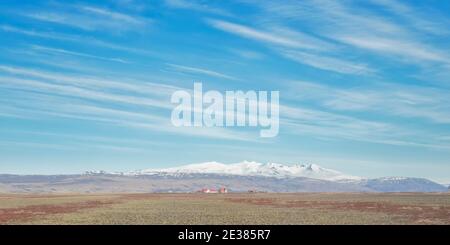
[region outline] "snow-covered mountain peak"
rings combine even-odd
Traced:
[[[151,169],[129,172],[128,175],[172,175],[195,174],[216,174],[229,175],[252,176],[261,176],[281,178],[306,177],[309,178],[335,181],[340,180],[360,180],[360,177],[346,175],[337,171],[320,167],[319,165],[313,164],[304,164],[286,165],[278,163],[260,163],[252,161],[244,161],[237,163],[227,164],[216,162],[209,162],[185,165],[176,167],[161,169]]]

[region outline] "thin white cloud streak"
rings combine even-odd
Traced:
[[[448,106],[450,102],[445,93],[439,90],[427,89],[424,93],[421,87],[407,86],[384,84],[375,91],[368,90],[332,88],[323,85],[304,82],[297,82],[289,88],[290,93],[285,96],[297,102],[295,106],[280,105],[281,124],[282,132],[299,135],[308,135],[320,139],[339,139],[390,145],[409,147],[429,148],[437,150],[450,150],[450,144],[439,139],[440,133],[428,128],[411,126],[384,120],[380,121],[369,120],[343,114],[343,112],[367,111],[383,114],[378,118],[386,118],[385,115],[410,118],[423,118],[435,123],[450,123],[450,115]],[[306,108],[297,105],[306,101],[314,103],[316,109]]]
[[[396,55],[405,58],[411,58],[408,62],[414,62],[414,60],[427,61],[433,61],[446,63],[450,63],[450,57],[441,51],[435,50],[432,48],[424,46],[424,45],[406,40],[398,40],[391,38],[385,38],[367,35],[362,36],[358,36],[345,34],[346,35],[339,35],[335,36],[335,39],[344,43],[357,47],[377,52],[378,54],[387,55]]]
[[[346,116],[334,113],[307,108],[299,107],[286,106],[282,105],[284,106],[280,106],[280,113],[282,113],[282,116],[290,120],[294,120],[298,121],[309,122],[312,124],[320,123],[329,126],[339,126],[339,125],[347,127],[354,129],[366,129],[369,131],[384,131],[392,129],[391,125],[387,123],[379,122],[368,121],[355,118],[350,116]]]
[[[425,135],[416,134],[406,131],[401,127],[378,125],[373,122],[360,120],[352,118],[348,118],[343,120],[340,116],[336,116],[336,122],[328,120],[312,122],[308,121],[288,120],[283,120],[282,123],[283,127],[288,128],[290,134],[299,135],[308,135],[323,140],[346,140],[371,143],[396,146],[427,148],[439,150],[446,150],[450,149],[450,144],[436,141],[436,135],[434,134]]]
[[[359,119],[354,117],[341,115],[309,108],[285,106],[280,106],[280,113],[282,117],[282,124],[292,129],[292,132],[301,132],[304,134],[311,134],[317,136],[324,136],[332,138],[363,139],[363,138],[368,139],[380,137],[389,137],[402,136],[397,133],[394,134],[396,127],[387,123],[370,121]],[[311,128],[315,130],[307,130]]]
[[[93,121],[130,127],[152,129],[156,131],[185,135],[196,135],[203,137],[252,141],[256,139],[255,135],[235,133],[231,130],[226,130],[219,128],[215,130],[207,129],[174,128],[170,123],[168,117],[163,117],[156,115],[130,111],[126,111],[89,105],[83,105],[73,106],[74,102],[62,103],[58,97],[48,101],[38,98],[34,99],[29,96],[19,96],[28,99],[20,102],[25,106],[38,106],[34,108],[28,108],[28,114],[38,112],[47,107],[46,115]],[[378,142],[400,141],[397,137],[403,136],[389,124],[360,120],[352,117],[342,116],[336,114],[290,106],[281,106],[280,111],[282,117],[281,122],[288,129],[288,133],[312,134],[323,137],[336,138],[367,141],[376,138]],[[73,87],[71,86],[50,84],[38,81],[12,78],[0,78],[0,86],[6,88],[21,89],[27,91],[32,91],[46,94],[59,95],[65,98],[73,98],[88,99],[85,103],[90,101],[109,102],[115,102],[121,104],[147,106],[165,109],[171,109],[173,105],[145,98],[112,94]],[[10,99],[9,104],[14,103]],[[312,131],[303,130],[308,128]],[[141,106],[140,110],[146,108]]]
[[[21,118],[25,119],[26,117],[23,116],[15,113],[9,113],[2,111],[0,111],[0,117],[16,118]],[[0,107],[0,110],[4,110],[5,109],[4,107]]]
[[[280,53],[287,58],[302,64],[308,65],[320,69],[330,71],[347,74],[366,74],[372,73],[376,72],[364,64],[360,64],[351,62],[336,58],[319,55],[304,52],[285,50]]]
[[[320,45],[319,47],[320,41],[311,37],[307,38],[312,39],[307,42],[302,42],[301,39],[305,39],[306,34],[297,33],[284,29],[284,35],[277,33],[265,31],[257,30],[257,29],[242,25],[220,20],[208,19],[207,22],[212,26],[223,31],[227,32],[247,38],[268,43],[294,48],[311,49],[324,49]],[[303,38],[298,39],[301,35]]]
[[[97,136],[78,134],[73,134],[61,133],[45,131],[38,131],[16,130],[6,130],[4,131],[16,135],[25,135],[28,137],[35,137],[47,139],[52,139],[56,138],[64,140],[76,141],[85,142],[108,143],[113,143],[117,145],[124,145],[122,144],[131,145],[160,145],[162,142],[159,140],[150,140],[136,139],[120,138],[108,136]]]
[[[114,150],[129,152],[142,152],[147,150],[142,146],[151,145],[160,145],[160,142],[143,140],[128,139],[87,135],[78,135],[63,134],[51,132],[35,131],[15,131],[7,130],[8,134],[18,135],[16,134],[25,135],[28,140],[26,142],[16,141],[0,141],[0,144],[8,142],[14,145],[22,145],[30,147],[46,147],[54,148],[54,146],[60,146],[60,148],[56,147],[56,149],[62,149],[73,150],[97,148],[99,149]],[[44,142],[49,142],[58,137],[60,144],[41,143]],[[78,143],[82,141],[82,144]]]
[[[450,100],[448,97],[449,91],[441,88],[439,89],[427,87],[410,85],[401,85],[381,83],[367,87],[357,87],[345,89],[307,82],[298,81],[293,83],[290,88],[292,98],[300,100],[314,101],[319,104],[327,108],[342,111],[370,111],[380,113],[384,115],[398,116],[408,118],[422,118],[435,123],[441,123],[446,124],[450,123]]]
[[[227,10],[210,6],[205,3],[199,3],[193,0],[187,0],[189,1],[183,0],[165,0],[166,7],[167,6],[172,8],[176,8],[190,10],[207,13],[217,15],[228,16],[232,16],[232,14],[228,11]]]
[[[117,125],[123,127],[130,127],[138,129],[143,128],[154,132],[169,133],[175,136],[194,136],[221,139],[258,142],[256,136],[249,133],[242,133],[227,129],[219,128],[207,129],[209,128],[176,128],[171,125],[168,116],[163,116],[155,114],[147,114],[151,112],[141,112],[127,111],[90,105],[76,104],[77,102],[67,102],[61,101],[62,98],[55,97],[50,100],[39,98],[33,98],[29,96],[22,96],[19,98],[28,98],[25,101],[19,100],[19,108],[16,112],[21,112],[30,116],[42,114],[57,117],[76,119]],[[280,111],[282,119],[281,124],[287,134],[309,135],[320,138],[342,139],[358,141],[399,145],[399,142],[409,142],[401,139],[406,134],[397,128],[385,123],[361,120],[356,118],[315,110],[289,106],[281,106]],[[47,87],[42,88],[38,87],[38,90],[32,89],[34,91],[49,92]],[[24,84],[29,88],[30,84]],[[10,99],[9,104],[14,103]],[[404,143],[403,145],[412,145]]]
[[[36,108],[25,108],[19,107],[18,109],[31,114],[52,116],[56,117],[65,118],[103,123],[112,124],[120,127],[133,128],[140,130],[144,129],[156,133],[168,133],[177,136],[187,136],[231,140],[257,142],[257,137],[248,133],[232,131],[232,129],[220,128],[188,128],[184,127],[178,128],[173,126],[170,121],[170,117],[153,114],[150,115],[142,112],[134,112],[108,108],[98,106],[62,103],[57,104],[50,102],[40,101],[40,107]],[[49,106],[44,106],[46,110],[41,109],[41,106],[47,104]]]
[[[60,145],[61,144],[38,143],[26,142],[10,141],[2,140],[1,142],[0,140],[0,145],[2,145],[2,148],[14,147],[18,146],[23,147],[42,148],[48,148],[60,150],[66,150],[73,149],[72,147]]]
[[[128,152],[133,153],[149,151],[147,149],[134,147],[119,146],[104,144],[96,144],[82,143],[84,144],[65,143],[64,145],[60,144],[43,143],[39,142],[19,141],[13,141],[1,140],[0,145],[5,148],[12,147],[16,147],[18,146],[28,148],[26,147],[33,148],[46,148],[58,150],[67,150],[76,151],[93,149],[107,150],[109,153],[111,150],[121,152]]]
[[[450,142],[450,135],[446,135],[437,137],[439,139],[437,140],[446,141]]]
[[[378,55],[384,56],[392,55],[410,59],[402,59],[402,61],[416,63],[420,61],[425,62],[432,61],[449,63],[450,59],[446,51],[428,45],[424,42],[428,37],[428,32],[424,33],[411,28],[407,23],[399,22],[397,18],[388,18],[368,9],[359,7],[356,3],[337,1],[330,1],[316,0],[301,3],[289,2],[293,5],[299,5],[304,6],[296,8],[297,18],[304,18],[301,16],[310,16],[311,23],[317,26],[316,31],[319,35],[330,38],[348,45],[363,49],[372,51]],[[404,14],[409,11],[409,7],[406,5],[393,4],[395,2],[382,0],[379,2],[396,9],[394,17]],[[421,20],[429,22],[426,26],[431,26],[434,22],[430,20]],[[292,17],[292,10],[289,10],[286,17]],[[282,11],[277,14],[286,14]],[[306,9],[310,12],[305,13]],[[443,26],[442,25],[434,23],[439,26]]]
[[[223,78],[231,80],[238,80],[237,78],[218,72],[206,69],[194,67],[180,65],[174,64],[166,64],[170,67],[175,69],[179,71],[191,73],[198,74],[206,75],[214,77]]]
[[[80,16],[72,14],[63,14],[47,12],[40,12],[38,13],[29,13],[25,14],[25,16],[33,19],[46,22],[50,22],[74,27],[88,31],[92,31],[100,29],[104,27],[108,26],[109,29],[113,28],[110,23],[106,23],[105,21],[98,21],[93,18],[89,18],[84,17],[80,18]]]
[[[220,129],[214,130],[202,130],[182,128],[183,129],[174,129],[169,123],[166,117],[161,117],[139,113],[122,111],[113,109],[108,109],[84,105],[65,107],[64,103],[49,101],[48,106],[42,105],[42,99],[36,99],[33,103],[38,102],[39,107],[50,108],[59,108],[59,110],[47,113],[55,116],[77,118],[75,119],[102,121],[108,123],[112,122],[135,127],[143,127],[149,129],[159,130],[176,134],[199,135],[203,137],[221,138],[228,139],[233,138],[237,140],[252,139],[252,137],[245,135],[233,135],[232,131]],[[86,99],[93,101],[99,101],[116,102],[122,104],[133,104],[147,106],[151,106],[164,109],[171,109],[173,105],[159,101],[139,97],[119,95],[96,91],[91,89],[83,89],[67,85],[63,85],[51,84],[40,81],[5,77],[0,79],[1,87],[21,89],[43,93],[49,93],[57,95]],[[380,125],[357,122],[351,119],[344,119],[336,120],[338,117],[316,111],[307,111],[285,106],[281,108],[282,117],[290,118],[297,121],[301,120],[314,122],[324,127],[332,123],[332,126],[339,128],[345,127],[352,130],[368,128],[367,131],[375,132],[372,127],[380,127]],[[30,73],[25,74],[32,75],[46,75],[46,77],[56,79],[57,77],[47,76],[50,74]],[[122,118],[122,121],[115,121],[117,117]],[[158,125],[167,125],[162,128],[158,128]],[[113,87],[120,88],[116,84],[112,84]],[[29,101],[24,101],[25,104],[29,104]],[[131,118],[134,118],[131,123],[129,122]],[[103,115],[100,119],[97,115]],[[75,82],[69,79],[69,82]]]
[[[339,139],[362,142],[405,147],[410,147],[425,148],[437,150],[444,150],[446,151],[450,149],[450,144],[444,144],[435,141],[432,137],[423,138],[411,135],[409,138],[405,137],[404,139],[390,135],[388,131],[383,134],[374,134],[370,132],[350,130],[351,129],[336,131],[336,127],[327,127],[301,123],[285,123],[286,127],[290,127],[291,134],[304,135],[309,135],[324,140],[328,139],[331,140]]]
[[[363,142],[406,147],[410,147],[429,148],[439,150],[445,150],[450,149],[450,144],[442,144],[442,142],[436,141],[437,134],[428,132],[421,130],[413,130],[400,125],[382,121],[376,121],[363,119],[334,112],[330,112],[322,109],[315,109],[303,107],[298,105],[294,106],[288,105],[280,105],[280,122],[281,134],[286,133],[290,135],[309,136],[322,140],[346,140]],[[300,93],[296,89],[290,89],[295,93]],[[314,97],[315,93],[310,95]]]
[[[376,32],[387,34],[403,34],[403,28],[389,21],[382,17],[375,15],[363,8],[354,8],[353,4],[358,2],[315,0],[294,1],[287,0],[280,3],[265,1],[249,1],[254,5],[259,7],[263,10],[261,18],[266,23],[276,23],[288,21],[300,22],[304,25],[314,30],[315,34],[323,37],[327,37],[329,33],[333,33],[343,31],[354,32],[358,33],[363,32],[369,33]]]
[[[140,17],[136,17],[102,8],[89,6],[73,5],[62,6],[58,12],[46,11],[42,11],[38,10],[33,12],[25,12],[23,16],[41,21],[54,23],[73,27],[88,31],[108,31],[112,32],[135,31],[141,31],[145,28],[141,28],[152,22],[150,20]]]
[[[94,88],[109,89],[118,89],[145,95],[149,95],[161,97],[169,97],[174,91],[182,89],[181,87],[143,81],[137,81],[126,79],[120,80],[116,80],[92,76],[84,76],[69,74],[56,73],[39,70],[17,67],[0,65],[0,71],[9,73],[15,75],[24,76],[43,79],[50,80],[67,85],[75,86],[90,89]]]
[[[164,117],[157,115],[148,113],[129,111],[115,109],[96,106],[90,105],[63,105],[61,107],[62,111],[79,111],[92,116],[99,115],[108,116],[112,118],[122,118],[124,119],[129,118],[133,118],[134,120],[138,120],[155,123],[156,124],[163,123],[167,123],[168,119]]]
[[[289,29],[285,27],[278,27],[271,31],[263,31],[242,25],[224,21],[216,20],[207,20],[210,25],[220,30],[224,31],[246,38],[262,42],[269,45],[274,51],[278,52],[281,56],[301,64],[324,70],[346,74],[367,74],[376,72],[365,64],[356,63],[338,58],[331,57],[323,52],[327,51],[328,54],[335,49],[333,45],[316,38]]]
[[[7,25],[0,25],[0,30],[5,32],[16,33],[29,36],[50,39],[58,40],[67,41],[78,43],[84,45],[94,46],[133,53],[141,55],[150,55],[153,57],[160,55],[154,52],[148,50],[135,48],[129,46],[125,46],[97,39],[93,37],[87,36],[75,35],[71,35],[62,33],[41,31],[24,29],[13,26]]]
[[[144,24],[144,22],[134,17],[121,13],[115,12],[108,10],[95,7],[87,6],[82,6],[81,8],[86,11],[90,12],[116,20],[121,21],[128,22],[126,23],[141,25],[139,24]]]
[[[78,52],[63,49],[57,48],[53,48],[35,45],[30,46],[33,50],[44,51],[44,52],[57,53],[67,55],[75,56],[100,60],[107,61],[116,62],[124,64],[129,64],[130,62],[120,58],[113,58],[105,57],[89,54]]]
[[[85,100],[84,103],[91,103],[92,101],[113,103],[123,105],[139,105],[142,111],[145,107],[156,108],[168,110],[173,108],[168,99],[154,99],[146,97],[117,94],[85,88],[80,88],[68,85],[60,85],[37,80],[27,79],[22,79],[11,77],[0,77],[0,88],[13,89],[43,93],[42,97],[20,96],[28,99],[17,102],[22,105],[15,111],[29,115],[36,114],[44,114],[53,116],[107,123],[112,123],[119,126],[125,127],[142,128],[156,132],[162,132],[180,135],[244,141],[255,141],[257,136],[228,129],[220,128],[203,128],[199,129],[187,128],[177,128],[170,124],[170,116],[160,116],[151,112],[146,113],[120,110],[89,105],[73,105],[81,102],[64,102],[63,98],[77,98]],[[11,104],[14,102],[10,99],[7,104]],[[57,98],[53,95],[62,96]],[[48,108],[44,110],[41,108]],[[114,83],[113,86],[117,87]]]
[[[1,24],[0,29],[5,32],[10,32],[17,33],[25,35],[38,37],[55,39],[64,40],[69,40],[73,41],[74,40],[72,36],[57,33],[49,32],[38,32],[34,30],[28,30],[8,25],[2,25]]]
[[[256,19],[265,25],[272,25],[282,23],[288,23],[292,26],[298,23],[318,37],[333,41],[337,47],[335,51],[329,50],[328,55],[343,57],[348,53],[363,52],[369,52],[374,55],[390,59],[395,62],[407,63],[420,66],[416,72],[422,76],[416,76],[423,80],[429,80],[433,78],[441,83],[446,82],[446,73],[447,67],[450,63],[449,47],[437,39],[438,44],[434,45],[434,37],[448,36],[449,31],[447,27],[450,21],[431,7],[426,9],[415,9],[406,2],[387,0],[373,0],[367,3],[361,3],[357,1],[336,1],[316,0],[294,1],[287,0],[282,3],[278,3],[267,1],[261,1],[245,0],[262,10]],[[375,4],[384,8],[383,10],[367,7]]]
[[[374,32],[387,35],[400,35],[405,34],[405,29],[401,26],[389,20],[382,16],[375,14],[369,10],[352,5],[350,2],[318,0],[316,0],[309,2],[318,10],[318,14],[316,17],[322,22],[326,24],[325,28],[331,31],[331,33],[342,31],[353,31],[357,33],[372,33]],[[337,27],[343,29],[330,30]]]
[[[229,49],[229,53],[230,52],[233,54],[246,59],[255,60],[260,60],[265,58],[265,55],[262,53],[254,51],[242,49]]]
[[[182,135],[187,136],[194,136],[206,138],[243,141],[254,142],[258,142],[258,135],[253,135],[249,133],[238,132],[230,129],[217,127],[208,128],[206,127],[175,127],[171,125],[151,124],[140,123],[128,122],[123,122],[123,125],[139,128],[147,129],[152,130],[156,132],[161,132],[170,133],[176,136]]]
[[[93,101],[99,101],[116,102],[122,104],[131,104],[151,106],[164,109],[169,109],[173,106],[168,103],[159,104],[162,100],[156,100],[156,105],[154,100],[133,96],[128,96],[105,93],[105,89],[116,89],[134,92],[142,91],[148,87],[96,78],[73,77],[66,75],[27,69],[5,66],[0,66],[0,70],[17,75],[26,76],[55,81],[51,83],[33,80],[4,77],[0,84],[3,87],[60,95],[69,98],[73,97]],[[371,139],[378,142],[404,142],[400,139],[405,133],[399,134],[396,128],[388,124],[361,120],[351,117],[347,117],[336,114],[304,109],[298,106],[281,106],[280,110],[283,125],[288,125],[288,132],[306,133],[317,132],[316,136],[325,137],[319,129],[326,133],[326,137],[367,141]],[[100,109],[86,106],[66,108],[61,107],[58,112],[47,112],[54,116],[73,118],[83,120],[103,121],[105,123],[114,123],[137,128],[142,127],[157,130],[158,125],[168,124],[166,118],[153,118],[148,115],[135,114],[134,112],[122,112],[109,109]],[[201,132],[201,130],[188,130],[184,135],[195,135],[210,134],[212,138],[227,138],[223,135],[230,132],[217,133]],[[155,86],[157,94],[167,95],[179,88],[165,85],[161,87]],[[127,125],[126,119],[119,121],[115,120],[111,115],[122,118],[133,118],[139,121],[134,121],[131,125]],[[53,101],[43,108],[51,108],[62,103]],[[176,135],[179,129],[159,129],[163,132],[167,131]],[[342,94],[347,98],[358,100],[359,97],[348,94]],[[232,136],[238,140],[242,138],[253,139],[247,135]],[[85,111],[84,115],[67,113],[72,111],[76,112]],[[411,100],[406,93],[402,98],[407,101]],[[309,93],[319,99],[323,98],[316,93]],[[340,94],[335,91],[324,91],[330,94]],[[320,85],[309,84],[308,86],[314,88]],[[23,103],[29,104],[33,100],[29,100]],[[312,131],[305,132],[308,126]],[[97,117],[98,114],[110,116]],[[100,93],[94,89],[101,89]],[[81,91],[77,86],[82,86]],[[21,96],[22,99],[29,96]],[[63,84],[54,84],[54,82]]]
[[[426,32],[433,35],[448,35],[450,31],[448,27],[450,24],[450,20],[444,17],[436,11],[431,11],[431,14],[428,8],[426,12],[422,9],[419,10],[409,5],[399,1],[395,0],[371,0],[370,2],[383,7],[391,11],[394,16],[400,17],[404,20],[406,25],[410,25],[414,28],[420,31]],[[433,18],[433,21],[428,19]]]
[[[154,99],[150,98],[115,94],[98,91],[66,85],[60,85],[48,83],[36,80],[26,79],[21,79],[10,77],[0,77],[0,87],[22,89],[32,91],[41,91],[39,92],[58,94],[64,96],[74,97],[87,99],[97,101],[107,101],[117,103],[122,103],[161,108],[171,108],[170,103],[165,102],[160,99]]]

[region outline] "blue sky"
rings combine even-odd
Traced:
[[[258,1],[254,0],[206,1],[167,0],[163,1],[114,0],[106,1],[1,1],[0,7],[0,173],[30,174],[77,173],[87,170],[117,171],[174,166],[189,163],[208,161],[233,162],[246,160],[287,163],[314,163],[351,174],[370,177],[385,176],[419,176],[450,183],[450,14],[450,1],[345,0],[337,1],[310,0],[300,1]],[[170,122],[170,96],[175,90],[193,88],[193,82],[202,82],[205,90],[280,90],[280,134],[274,138],[260,138],[258,128],[174,128]]]

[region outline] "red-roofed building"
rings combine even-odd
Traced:
[[[199,191],[199,192],[204,193],[228,193],[228,192],[227,188],[223,187],[219,188],[221,189],[209,188],[204,188]]]

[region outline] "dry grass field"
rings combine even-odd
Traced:
[[[91,195],[82,194],[42,195],[28,195],[0,194],[0,224],[236,224],[393,224],[450,224],[450,193],[378,193],[374,194],[362,193],[304,193],[292,194],[250,193],[248,194],[113,194]]]

